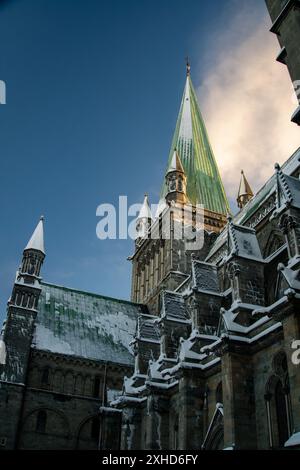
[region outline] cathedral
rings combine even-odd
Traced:
[[[46,254],[44,243],[44,222],[42,217],[25,247],[8,303],[7,314],[0,336],[0,450],[18,449],[153,450],[181,450],[300,449],[300,356],[299,352],[300,328],[300,148],[281,166],[275,162],[274,174],[255,195],[243,171],[237,193],[237,214],[232,215],[192,82],[190,65],[187,64],[185,85],[156,214],[151,212],[147,194],[136,222],[137,237],[129,259],[132,264],[131,302],[48,283],[40,277]],[[271,31],[277,35],[281,48],[277,60],[287,66],[293,83],[300,79],[300,0],[265,0],[273,23]],[[300,95],[299,105],[291,117],[293,125],[300,125]]]

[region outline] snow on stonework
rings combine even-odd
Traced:
[[[289,447],[300,446],[300,432],[296,432],[288,439],[284,445],[285,447]]]
[[[213,265],[195,260],[193,260],[192,265],[193,287],[199,290],[214,292],[219,293],[219,283],[217,271],[217,267]]]
[[[35,332],[32,346],[37,349],[50,351],[56,353],[69,355],[98,360],[115,362],[120,364],[133,365],[134,359],[130,344],[136,331],[137,319],[143,308],[139,305],[129,302],[105,297],[48,284],[42,284],[42,291],[39,303]]]
[[[0,364],[4,365],[6,362],[6,347],[4,342],[1,338],[0,341]]]

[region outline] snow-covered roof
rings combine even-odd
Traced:
[[[245,225],[249,220],[266,202],[276,191],[276,174],[274,173],[270,179],[266,183],[257,193],[233,219],[233,223],[239,225]],[[282,165],[281,169],[285,175],[292,175],[300,166],[299,159],[300,161],[300,146],[289,159]],[[209,262],[224,245],[227,239],[227,228],[226,226],[217,238],[210,251],[206,259]]]
[[[138,314],[147,311],[146,307],[126,301],[120,300],[49,284],[43,283],[38,308],[38,313],[32,347],[41,350],[95,360],[112,362],[120,364],[133,365],[134,359],[130,344],[135,334]]]
[[[231,221],[228,225],[229,249],[229,254],[233,253],[242,257],[262,261],[262,257],[255,230],[245,226],[233,224]]]
[[[148,342],[154,342],[159,343],[160,339],[160,337],[157,323],[154,321],[158,319],[156,317],[142,314],[138,316],[138,325],[137,338],[140,340]]]
[[[219,293],[219,284],[217,270],[216,266],[201,261],[193,260],[192,265],[193,287],[198,290]]]
[[[45,254],[44,239],[43,218],[42,216],[36,227],[25,249],[26,250],[32,249],[40,251]]]
[[[295,432],[286,442],[284,445],[284,447],[289,447],[300,446],[300,432]]]
[[[183,322],[190,321],[189,316],[185,302],[183,297],[181,294],[169,291],[164,291],[162,297],[162,316],[170,320],[178,321]]]

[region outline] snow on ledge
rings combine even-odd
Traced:
[[[5,343],[1,338],[0,340],[0,363],[1,365],[5,365],[6,361],[6,347]]]
[[[287,447],[300,446],[300,432],[296,432],[288,439],[284,445],[284,447]]]

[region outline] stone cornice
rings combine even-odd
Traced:
[[[280,35],[281,34],[277,31],[282,23],[286,17],[293,7],[298,8],[300,8],[300,1],[298,0],[288,0],[288,1],[285,5],[280,13],[273,23],[270,29],[272,33]]]

